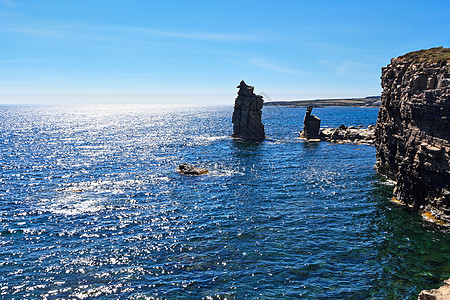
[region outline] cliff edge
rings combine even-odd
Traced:
[[[375,143],[377,160],[376,167],[378,172],[397,182],[394,192],[394,196],[397,200],[417,209],[421,209],[431,217],[450,224],[450,48],[439,47],[426,50],[417,51],[392,59],[390,64],[382,69],[381,82],[383,90],[381,97],[381,106],[379,111],[375,133]]]

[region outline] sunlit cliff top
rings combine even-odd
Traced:
[[[411,60],[415,62],[430,62],[434,63],[444,61],[450,62],[450,48],[439,47],[435,47],[435,48],[411,52],[396,58],[403,61],[406,60]]]

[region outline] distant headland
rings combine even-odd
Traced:
[[[276,101],[264,102],[264,106],[271,106],[294,107],[306,107],[311,106],[318,107],[343,106],[350,107],[348,106],[367,107],[379,107],[381,104],[381,96],[369,96],[364,98],[356,98],[334,99],[325,99],[305,100],[283,101]]]

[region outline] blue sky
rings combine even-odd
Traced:
[[[450,47],[450,0],[408,1],[319,1],[171,1],[117,0],[0,0],[0,103],[108,103],[189,104],[232,104],[237,91],[236,87],[242,78],[267,100],[283,100],[350,97],[362,97],[381,94],[380,79],[381,68],[389,63],[391,58],[412,51],[439,46]]]

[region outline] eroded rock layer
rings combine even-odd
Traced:
[[[415,208],[430,212],[438,219],[450,222],[450,141],[450,49],[441,47],[409,53],[400,57],[392,59],[391,64],[382,69],[381,83],[383,90],[381,99],[382,103],[378,116],[375,133],[376,137],[375,145],[377,158],[376,167],[378,172],[397,182],[394,192],[394,197],[398,200]]]

